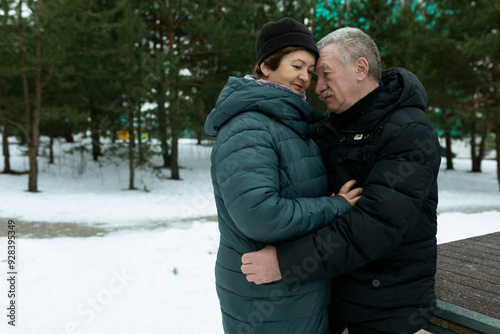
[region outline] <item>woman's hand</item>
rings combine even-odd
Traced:
[[[354,206],[357,201],[362,197],[363,189],[364,188],[360,188],[350,189],[358,182],[355,180],[350,180],[343,185],[339,191],[338,196],[342,196],[352,205],[350,206]],[[335,196],[335,193],[333,193],[332,196]]]

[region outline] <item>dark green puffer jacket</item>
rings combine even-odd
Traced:
[[[211,157],[211,173],[218,212],[220,243],[215,271],[217,292],[220,300],[224,329],[225,333],[284,333],[317,334],[328,333],[327,308],[330,297],[330,283],[326,280],[304,285],[292,292],[280,281],[260,286],[247,281],[241,270],[241,256],[245,253],[261,249],[266,245],[301,236],[324,226],[337,216],[350,210],[350,204],[340,196],[329,197],[326,173],[319,149],[310,137],[310,125],[321,118],[322,114],[310,106],[295,94],[266,86],[244,79],[230,78],[220,95],[215,107],[206,120],[205,131],[216,140]]]

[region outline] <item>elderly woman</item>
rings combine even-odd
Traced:
[[[229,78],[205,124],[205,131],[216,140],[211,157],[211,173],[218,213],[220,243],[215,271],[217,292],[220,302],[225,333],[312,333],[317,334],[328,333],[327,307],[330,299],[330,282],[324,281],[304,285],[290,291],[282,281],[264,285],[250,284],[240,270],[242,253],[261,249],[266,245],[308,234],[326,225],[337,216],[349,212],[361,193],[361,189],[349,190],[355,182],[348,182],[337,196],[329,196],[326,173],[320,151],[310,136],[310,125],[320,120],[322,114],[305,102],[305,92],[311,82],[311,77],[319,54],[309,28],[290,18],[264,25],[256,42],[257,64],[253,75],[242,78]],[[308,270],[314,270],[314,258],[301,269],[306,276]]]

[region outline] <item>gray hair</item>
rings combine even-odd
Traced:
[[[335,43],[336,45],[336,49],[335,54],[339,61],[346,67],[361,57],[363,57],[367,59],[369,67],[368,75],[376,81],[380,81],[381,77],[381,60],[378,47],[371,37],[359,29],[358,28],[346,27],[333,31],[321,39],[317,44],[318,49],[320,50],[330,44]]]

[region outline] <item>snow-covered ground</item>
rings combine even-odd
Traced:
[[[137,171],[136,186],[140,190],[128,192],[128,174],[126,161],[118,165],[100,165],[78,155],[57,153],[56,164],[50,165],[40,157],[39,194],[27,193],[28,175],[0,175],[0,310],[0,333],[46,334],[77,333],[195,333],[218,334],[222,332],[218,303],[215,291],[213,270],[219,239],[209,169],[210,145],[197,146],[193,140],[184,139],[180,147],[181,181],[155,179],[149,172]],[[455,171],[442,170],[439,177],[440,190],[438,242],[442,243],[488,233],[500,231],[500,194],[496,177],[496,163],[491,160],[484,161],[482,174],[469,173],[470,160],[454,159]],[[8,302],[7,221],[15,221],[16,239],[16,327],[8,325]],[[11,167],[16,170],[26,170],[28,163],[17,145],[11,142]],[[70,148],[69,144],[57,142],[56,151],[61,152]],[[84,168],[81,176],[77,170]],[[3,158],[0,165],[3,171]]]

